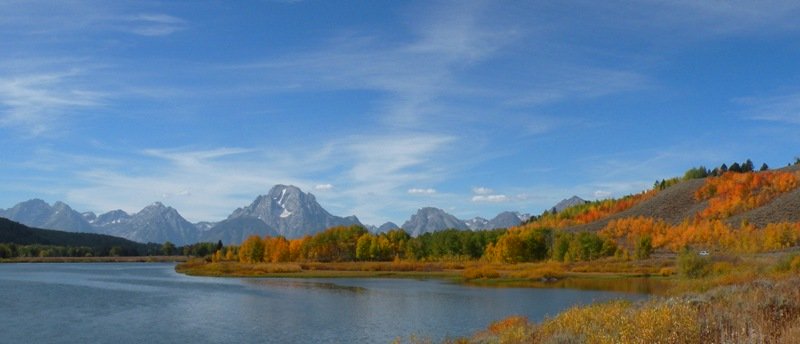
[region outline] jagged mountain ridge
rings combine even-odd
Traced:
[[[160,243],[169,241],[177,245],[183,245],[197,242],[197,228],[181,216],[174,208],[166,206],[159,202],[155,202],[132,216],[121,210],[113,211],[99,216],[95,222],[98,223],[99,232],[120,237],[139,242],[155,242]]]
[[[465,222],[448,213],[441,209],[432,207],[425,207],[420,209],[408,220],[401,227],[411,235],[416,237],[425,233],[447,229],[470,230]]]
[[[20,203],[9,209],[5,210],[0,210],[0,216],[19,222],[32,227],[43,228],[49,228],[72,232],[94,232],[92,227],[81,214],[71,208],[66,204],[62,202],[57,202],[52,206],[40,199],[31,199],[31,200]]]
[[[280,235],[289,238],[296,238],[317,233],[331,227],[339,226],[362,225],[356,216],[340,217],[334,216],[320,206],[313,194],[303,192],[298,187],[289,185],[275,185],[268,194],[259,196],[247,207],[236,209],[228,218],[216,226],[223,226],[228,224],[226,222],[240,218],[253,218],[261,220],[268,228],[273,229]]]
[[[0,215],[27,225],[66,231],[83,231],[112,235],[140,242],[160,242],[168,241],[181,245],[202,241],[213,241],[221,240],[225,243],[238,244],[250,235],[282,235],[290,239],[313,234],[334,226],[362,225],[356,216],[340,217],[332,215],[318,204],[313,194],[303,192],[298,187],[287,185],[276,185],[265,195],[258,196],[250,205],[234,210],[227,219],[217,222],[188,223],[175,209],[156,202],[133,214],[120,210],[114,210],[98,215],[92,212],[78,213],[62,202],[56,202],[53,207],[40,199],[23,202],[8,210],[0,210]],[[482,219],[479,226],[471,225],[439,209],[429,207],[420,209],[425,214],[412,216],[402,227],[412,235],[452,228],[463,230],[476,230],[502,228],[518,225],[524,215],[517,213],[503,212],[491,220]],[[371,229],[377,233],[384,232],[401,227],[394,223],[388,222]]]

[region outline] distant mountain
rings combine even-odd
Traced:
[[[483,230],[488,228],[489,220],[486,219],[482,217],[476,217],[471,219],[467,220],[464,221],[468,228],[473,231],[478,230]]]
[[[257,218],[249,217],[238,217],[219,222],[209,229],[199,234],[199,241],[204,242],[215,242],[220,240],[225,244],[231,244],[238,245],[251,235],[256,235],[263,237],[268,235],[274,237],[280,235],[277,231],[270,227],[263,221]]]
[[[517,226],[521,224],[524,220],[519,213],[506,211],[499,214],[494,218],[488,222],[485,229],[489,229],[506,228]]]
[[[468,226],[462,221],[440,209],[431,207],[426,207],[418,210],[413,216],[403,224],[402,228],[411,235],[415,237],[428,232],[432,232],[449,229],[469,230]]]
[[[507,228],[520,225],[525,220],[531,216],[524,215],[517,212],[511,212],[507,211],[499,214],[490,220],[480,217],[476,217],[472,219],[464,221],[470,230],[484,230],[502,228]]]
[[[155,254],[159,253],[159,245],[152,244],[148,245],[134,242],[125,239],[112,236],[90,233],[76,233],[61,231],[32,228],[11,220],[4,218],[0,218],[0,243],[14,243],[20,245],[31,245],[35,244],[74,247],[90,247],[97,253],[103,255],[107,255],[112,247],[118,247],[122,249],[124,254],[134,254],[138,255]]]
[[[87,222],[91,224],[96,220],[97,216],[94,212],[88,211],[90,212],[87,212],[81,213],[81,215]]]
[[[131,219],[131,215],[122,210],[115,210],[102,214],[95,219],[92,224],[97,227],[110,227],[126,223]],[[104,230],[100,230],[97,232],[104,232]]]
[[[392,222],[386,222],[377,228],[376,230],[378,233],[382,233],[390,231],[396,229],[400,228],[398,225]]]
[[[577,196],[572,196],[571,198],[565,199],[556,204],[556,205],[552,208],[556,210],[556,212],[560,212],[570,207],[587,203],[587,201]]]
[[[139,242],[152,242],[161,243],[169,241],[177,245],[184,245],[197,242],[197,228],[182,217],[174,208],[166,206],[159,202],[155,202],[134,215],[130,215],[121,210],[113,211],[99,216],[95,222],[97,231],[106,234],[117,236]]]
[[[258,196],[249,206],[235,210],[228,218],[215,226],[229,226],[226,222],[241,218],[252,218],[261,220],[269,228],[276,230],[278,234],[290,238],[296,238],[317,233],[331,227],[338,226],[362,225],[355,216],[339,217],[332,215],[322,208],[311,193],[305,193],[295,186],[275,185],[267,195]],[[211,231],[216,230],[212,227]]]
[[[0,216],[29,226],[36,227],[54,229],[73,232],[94,232],[92,227],[82,214],[75,211],[63,202],[57,202],[52,206],[40,199],[34,199],[20,203],[9,209],[5,210],[0,210]]]
[[[194,223],[194,226],[201,232],[205,232],[209,230],[218,224],[215,222],[202,221],[200,222]]]

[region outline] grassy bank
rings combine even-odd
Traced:
[[[442,277],[470,284],[491,287],[556,287],[634,292],[664,295],[675,295],[689,291],[703,291],[715,286],[739,283],[751,280],[772,270],[787,253],[783,255],[777,254],[738,256],[716,256],[713,261],[709,260],[704,268],[706,278],[698,279],[680,278],[675,256],[657,256],[649,259],[632,260],[610,257],[587,262],[564,263],[551,261],[532,263],[506,264],[477,261],[426,262],[414,261],[372,262],[331,262],[243,263],[235,261],[209,262],[200,258],[176,265],[176,272],[197,276],[230,277],[321,277],[325,278],[350,277]]]
[[[511,317],[491,324],[487,329],[467,338],[452,340],[458,343],[796,343],[800,335],[800,277],[792,274],[758,279],[738,284],[716,287],[702,293],[688,293],[678,296],[657,298],[641,303],[619,301],[572,308],[540,323],[532,323],[522,317]]]
[[[307,278],[339,278],[350,277],[355,278],[384,277],[433,278],[452,278],[456,279],[460,277],[460,270],[464,267],[455,263],[422,263],[400,262],[346,262],[324,263],[315,262],[309,263],[262,263],[252,264],[229,261],[219,262],[207,262],[203,260],[192,260],[175,266],[177,272],[195,276],[228,277],[284,277]]]
[[[185,262],[190,258],[183,256],[135,256],[131,257],[18,257],[6,259],[0,259],[0,263],[124,263],[147,262]]]

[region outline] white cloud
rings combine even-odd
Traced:
[[[314,189],[320,191],[328,191],[333,189],[334,187],[333,185],[328,183],[329,184],[318,184],[314,186]]]
[[[610,69],[599,69],[576,65],[572,66],[557,62],[551,65],[544,71],[536,75],[537,84],[542,85],[520,92],[509,101],[508,105],[539,105],[558,102],[567,99],[591,99],[615,94],[640,90],[651,86],[652,82],[644,75],[634,71]]]
[[[103,94],[82,87],[79,78],[79,72],[72,71],[65,73],[45,73],[20,76],[0,76],[0,126],[16,128],[33,136],[37,136],[50,131],[59,124],[62,117],[75,114],[76,110],[100,106],[104,98]]]
[[[495,203],[506,202],[510,200],[508,196],[500,194],[496,194],[498,195],[476,195],[471,198],[472,202],[484,202]]]
[[[165,36],[185,29],[187,25],[186,21],[180,18],[165,14],[139,14],[139,15],[128,17],[124,20],[123,29],[124,30],[137,35],[148,36]]]
[[[612,194],[611,192],[603,190],[596,190],[593,194],[596,200],[597,199],[604,199],[609,198]]]
[[[764,121],[779,122],[791,124],[800,124],[800,93],[759,98],[752,97],[748,98],[737,99],[736,102],[749,107],[745,112],[751,119]]]
[[[473,193],[477,195],[485,195],[493,193],[493,190],[489,188],[483,187],[474,187],[472,190]]]
[[[312,89],[359,90],[370,90],[382,93],[381,102],[377,104],[382,122],[393,127],[409,128],[430,127],[442,119],[453,120],[456,115],[444,97],[455,94],[463,94],[475,92],[459,82],[459,75],[464,67],[490,58],[497,50],[518,38],[514,32],[497,27],[498,23],[487,23],[480,20],[484,13],[480,1],[456,6],[433,6],[413,15],[415,25],[411,27],[412,38],[392,44],[382,37],[376,37],[373,33],[361,34],[349,32],[331,40],[327,45],[313,51],[235,67],[247,69],[249,77],[253,75],[252,68],[259,71],[270,80],[269,85],[281,84],[286,86],[281,90],[294,92]]]
[[[194,221],[224,219],[234,208],[250,203],[258,194],[265,194],[274,184],[291,184],[306,189],[326,191],[317,196],[322,205],[334,214],[343,216],[357,214],[362,220],[376,223],[387,220],[379,215],[397,207],[418,208],[413,196],[436,194],[436,189],[409,187],[414,185],[429,184],[443,178],[454,169],[439,169],[440,164],[448,164],[439,157],[446,153],[453,138],[406,133],[388,136],[355,136],[326,143],[319,147],[296,147],[290,151],[283,149],[278,152],[260,148],[223,147],[211,149],[174,148],[170,149],[146,149],[122,160],[69,166],[48,167],[77,173],[73,179],[79,184],[64,191],[68,201],[99,212],[119,208],[128,211],[137,211],[154,200],[166,198],[188,219]],[[333,183],[318,184],[319,173],[325,173]],[[405,198],[397,193],[398,189],[410,190]],[[71,164],[71,159],[56,163]]]
[[[429,195],[434,194],[438,191],[432,188],[412,188],[408,190],[408,194],[412,194],[421,195],[419,194],[425,195]]]

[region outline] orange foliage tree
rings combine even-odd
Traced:
[[[720,220],[705,220],[693,222],[685,222],[672,226],[660,220],[642,217],[613,220],[600,231],[600,235],[617,240],[626,240],[630,245],[636,239],[645,236],[650,236],[653,240],[653,247],[665,249],[675,252],[686,246],[716,248],[730,252],[743,253],[753,253],[774,251],[800,245],[800,223],[774,223],[760,229],[750,225],[744,225],[739,228],[732,227]]]
[[[628,209],[654,196],[659,190],[655,189],[633,195],[629,195],[619,199],[607,199],[574,206],[563,210],[557,213],[546,213],[521,227],[528,229],[544,228],[557,229],[593,222]]]
[[[800,186],[797,174],[788,172],[769,171],[765,172],[735,173],[729,172],[717,177],[708,178],[706,182],[695,194],[696,200],[708,200],[708,206],[697,215],[699,219],[723,219],[764,205],[783,193],[790,191]]]

